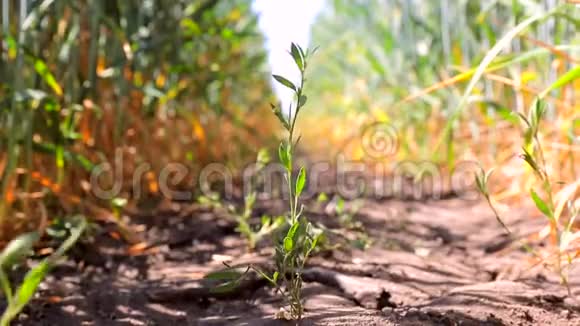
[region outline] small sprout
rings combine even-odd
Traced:
[[[548,93],[551,87],[544,94],[535,99],[527,115],[517,113],[524,124],[523,136],[524,140],[523,152],[520,156],[534,172],[538,180],[541,181],[544,198],[541,197],[534,189],[530,189],[530,196],[538,210],[550,220],[550,230],[559,242],[558,251],[558,256],[556,259],[556,266],[563,284],[567,286],[570,293],[567,276],[565,272],[566,269],[562,266],[563,259],[563,255],[567,249],[571,237],[570,230],[578,212],[572,209],[569,209],[571,216],[567,226],[562,230],[558,225],[561,211],[553,209],[556,207],[554,199],[553,183],[550,179],[545,158],[543,153],[542,144],[538,135],[541,122],[546,112],[546,106],[542,97]],[[511,235],[509,228],[504,224],[490,197],[488,186],[490,172],[486,173],[483,171],[476,175],[476,183],[479,190],[485,197],[497,220],[505,229],[507,233]],[[522,242],[522,247],[531,253],[534,253],[534,249]],[[568,263],[570,263],[570,256],[568,255]]]
[[[258,179],[257,176],[261,170],[265,168],[270,161],[270,157],[269,153],[266,149],[262,149],[257,153],[256,164],[256,170],[251,182],[252,188],[250,192],[244,197],[244,209],[241,213],[233,205],[229,211],[230,213],[234,215],[238,224],[236,230],[247,239],[249,250],[253,250],[264,237],[274,232],[283,225],[283,218],[278,218],[274,219],[268,216],[262,215],[259,226],[251,226],[250,221],[257,198],[256,184]]]
[[[480,173],[475,176],[476,180],[476,184],[479,190],[486,200],[489,206],[493,212],[495,217],[499,224],[503,227],[507,234],[511,234],[510,230],[504,222],[498,211],[496,209],[492,201],[489,191],[488,182],[489,184],[489,179],[495,169],[491,169],[486,173],[485,170],[481,169]]]
[[[302,167],[294,180],[293,165],[294,151],[301,137],[294,139],[295,124],[302,107],[307,103],[307,96],[303,94],[305,79],[305,73],[309,52],[303,50],[299,45],[292,43],[289,52],[301,74],[300,84],[296,85],[283,76],[272,75],[276,81],[294,91],[295,109],[292,115],[292,106],[290,106],[290,119],[286,119],[279,108],[272,105],[273,111],[288,132],[287,140],[279,144],[278,155],[280,162],[284,167],[286,171],[285,177],[287,182],[290,197],[289,204],[289,215],[287,219],[289,229],[281,244],[276,247],[275,259],[277,270],[273,279],[260,273],[278,288],[282,286],[285,297],[290,307],[290,316],[295,319],[300,319],[304,311],[301,296],[302,283],[301,272],[309,256],[316,247],[322,232],[315,231],[311,224],[306,222],[302,214],[304,205],[299,206],[299,199],[306,185],[306,169]],[[281,284],[277,283],[280,278]]]
[[[197,202],[200,204],[209,208],[216,209],[225,209],[230,212],[232,212],[235,208],[230,205],[226,205],[225,208],[221,201],[221,196],[218,194],[220,193],[212,192],[206,195],[201,195],[197,198]]]
[[[60,246],[54,253],[44,259],[34,267],[27,272],[18,288],[14,291],[7,274],[7,269],[30,253],[34,245],[39,239],[39,235],[36,231],[22,235],[11,241],[7,247],[0,254],[0,287],[4,294],[7,304],[5,310],[0,319],[0,326],[8,326],[11,322],[25,307],[33,297],[42,281],[48,273],[62,258],[66,252],[77,242],[84,231],[87,224],[84,218],[73,228],[70,235]]]
[[[317,198],[317,202],[322,203],[327,202],[328,200],[328,196],[325,192],[321,192],[318,196]]]
[[[475,177],[476,179],[476,184],[478,188],[478,189],[487,199],[489,196],[488,182],[490,177],[493,173],[495,169],[491,169],[487,172],[486,172],[482,169],[478,175],[477,173]]]

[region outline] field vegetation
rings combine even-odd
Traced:
[[[35,323],[27,303],[47,296],[37,292],[52,270],[57,278],[69,252],[80,277],[84,278],[87,247],[103,247],[111,240],[124,256],[105,259],[130,264],[134,257],[157,257],[159,246],[155,236],[191,229],[184,240],[169,236],[169,248],[185,242],[196,252],[206,242],[220,249],[181,262],[199,267],[202,281],[211,283],[210,290],[191,295],[210,300],[243,298],[247,286],[271,287],[273,295],[284,298],[276,319],[301,319],[310,314],[305,283],[318,283],[339,289],[358,306],[368,309],[368,298],[336,272],[366,275],[361,266],[378,265],[361,259],[349,265],[337,258],[345,250],[359,253],[407,248],[397,242],[400,234],[421,234],[412,218],[371,223],[368,216],[383,215],[389,205],[361,190],[355,198],[345,198],[328,179],[320,186],[309,164],[326,161],[334,172],[344,160],[361,163],[365,174],[377,182],[404,172],[413,188],[438,178],[425,209],[432,210],[445,197],[461,198],[466,189],[477,190],[478,213],[487,216],[481,226],[503,236],[501,252],[533,269],[539,266],[557,277],[568,298],[580,295],[572,277],[580,251],[580,104],[580,7],[570,2],[548,0],[430,1],[406,0],[328,0],[312,27],[312,45],[288,43],[288,53],[300,78],[296,80],[270,72],[262,33],[250,0],[151,0],[137,1],[3,0],[0,4],[0,248],[0,285],[7,303],[0,325],[7,325],[24,311],[23,323]],[[388,288],[381,288],[372,308],[411,306],[418,302],[394,302]],[[275,82],[293,91],[291,107],[281,107],[271,87]],[[463,234],[472,221],[442,222],[450,234]],[[281,182],[266,183],[260,176],[278,163]],[[155,302],[183,294],[153,291],[148,297]],[[412,257],[423,257],[436,250],[416,245]],[[226,179],[202,178],[210,166]],[[455,250],[468,250],[468,241],[441,255],[443,261]],[[433,220],[426,233],[443,227]],[[391,194],[394,198],[415,209],[412,202]],[[455,246],[450,237],[442,237],[445,246]],[[451,322],[473,320],[452,315]],[[246,173],[253,162],[254,174],[248,179]],[[514,216],[524,214],[524,222],[514,222]],[[194,313],[211,316],[211,308]],[[278,188],[264,194],[265,184]],[[221,262],[207,271],[208,261]],[[480,284],[472,278],[460,284]],[[580,311],[572,304],[565,311]],[[208,231],[210,240],[198,236]],[[241,250],[231,255],[231,246]]]

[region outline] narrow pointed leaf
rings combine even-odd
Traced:
[[[557,80],[543,91],[542,92],[539,97],[542,98],[552,91],[560,88],[570,83],[579,78],[580,78],[580,66],[576,66],[567,72],[563,75]]]
[[[304,70],[303,56],[298,48],[296,44],[292,43],[291,46],[291,54],[296,64],[300,70]]]
[[[281,111],[280,108],[279,108],[272,104],[270,104],[273,112],[284,127],[288,130],[290,129],[290,126],[286,118]]]
[[[306,172],[304,168],[305,167],[302,167],[299,172],[296,182],[295,189],[295,193],[297,197],[301,194],[303,190],[306,183]]]
[[[16,306],[19,311],[28,303],[33,296],[36,291],[38,287],[49,271],[50,267],[48,260],[44,260],[27,273],[20,287],[16,293]]]
[[[284,242],[284,249],[287,253],[292,251],[294,243],[293,244],[293,239],[290,237],[285,237]]]
[[[546,216],[550,219],[552,220],[553,218],[553,214],[552,212],[545,201],[539,197],[539,195],[532,189],[531,188],[530,193],[532,198],[537,208]]]
[[[290,160],[289,153],[286,146],[282,143],[281,143],[279,147],[279,151],[278,152],[280,161],[284,166],[286,169],[290,169],[291,168],[291,164]]]
[[[290,81],[284,77],[283,77],[279,75],[273,75],[273,77],[276,81],[285,86],[295,91],[297,91],[297,89],[295,85]]]
[[[62,89],[56,80],[54,76],[50,71],[47,66],[44,62],[38,59],[36,59],[34,63],[34,67],[36,71],[41,77],[48,86],[53,90],[56,95],[60,96],[64,93]]]
[[[236,280],[240,278],[240,277],[244,275],[240,272],[236,270],[221,270],[223,271],[218,271],[209,273],[204,276],[204,279],[215,280],[222,280],[227,281]]]
[[[301,95],[298,104],[298,108],[299,108],[303,107],[306,103],[308,98],[307,97],[306,95]]]

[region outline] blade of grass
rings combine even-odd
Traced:
[[[572,69],[559,78],[553,83],[540,93],[539,98],[543,98],[549,93],[554,90],[558,89],[574,81],[579,78],[580,78],[580,66],[577,66]]]
[[[485,72],[487,68],[493,61],[508,43],[512,41],[517,35],[526,29],[532,24],[539,21],[547,18],[553,15],[558,10],[564,6],[562,4],[556,8],[546,13],[540,13],[527,18],[503,36],[492,48],[486,55],[478,66],[473,75],[456,108],[447,122],[441,135],[434,148],[435,153],[439,150],[444,140],[448,139],[454,124],[463,111],[473,90],[478,82]]]

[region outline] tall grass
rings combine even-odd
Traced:
[[[408,1],[367,1],[365,6],[356,1],[330,1],[330,8],[320,16],[313,30],[313,44],[323,44],[310,77],[315,80],[312,100],[322,116],[330,117],[329,130],[322,128],[306,132],[335,135],[337,141],[356,142],[360,130],[356,128],[335,128],[346,115],[349,126],[356,120],[362,126],[373,118],[392,123],[401,133],[399,159],[433,160],[452,167],[456,161],[477,156],[487,162],[506,162],[514,153],[503,149],[507,147],[517,150],[520,145],[507,142],[506,134],[517,135],[519,129],[512,118],[504,119],[511,111],[524,113],[535,97],[562,75],[579,63],[575,57],[579,54],[577,7],[570,4],[557,4],[553,1],[434,1],[430,2]],[[562,165],[556,177],[578,178],[570,161],[577,155],[577,140],[569,137],[570,132],[579,132],[572,122],[578,119],[576,82],[545,94],[549,104],[547,118],[554,128],[559,120],[567,126],[546,133],[554,147],[561,148],[555,154]],[[353,156],[364,154],[352,146]],[[313,118],[325,121],[320,116]]]
[[[365,1],[366,7],[359,1],[334,0],[330,2],[330,10],[319,17],[314,27],[313,43],[324,45],[315,60],[310,78],[315,80],[310,100],[313,106],[320,108],[317,121],[331,121],[326,128],[319,122],[317,130],[304,130],[305,138],[320,139],[320,135],[330,134],[333,142],[346,144],[337,149],[356,158],[365,158],[359,139],[361,130],[370,121],[380,121],[391,124],[398,130],[400,149],[396,156],[385,156],[383,163],[393,165],[404,160],[429,161],[437,163],[452,174],[459,161],[477,161],[488,167],[497,167],[494,180],[489,182],[492,191],[486,190],[489,202],[526,200],[530,204],[541,202],[538,198],[550,198],[544,206],[559,207],[557,219],[552,218],[546,229],[537,234],[541,239],[549,235],[552,243],[546,257],[553,263],[552,249],[557,248],[557,267],[565,255],[569,261],[579,255],[578,239],[580,235],[575,217],[580,200],[580,177],[577,157],[580,153],[580,105],[578,93],[580,89],[579,6],[550,0],[520,1]],[[530,123],[524,118],[535,115],[537,98],[547,105],[541,116],[543,121],[531,140]],[[522,150],[526,157],[542,156],[542,178],[537,178],[537,169],[521,160]],[[532,189],[544,189],[537,195]]]
[[[252,124],[262,118],[260,112],[269,101],[270,89],[265,67],[265,54],[257,27],[256,16],[251,12],[249,0],[223,1],[148,0],[108,1],[93,0],[73,1],[68,0],[16,1],[3,0],[1,4],[0,123],[0,197],[0,240],[6,240],[12,229],[37,228],[41,223],[43,206],[50,206],[54,215],[81,213],[91,215],[110,204],[92,196],[88,177],[92,167],[103,162],[113,162],[116,155],[123,153],[123,177],[130,180],[129,173],[139,164],[145,162],[153,166],[146,179],[148,194],[158,191],[155,181],[156,174],[168,161],[188,163],[194,172],[205,163],[216,160],[239,162],[252,157],[268,128],[255,131]],[[130,197],[131,193],[124,188],[121,197]]]

